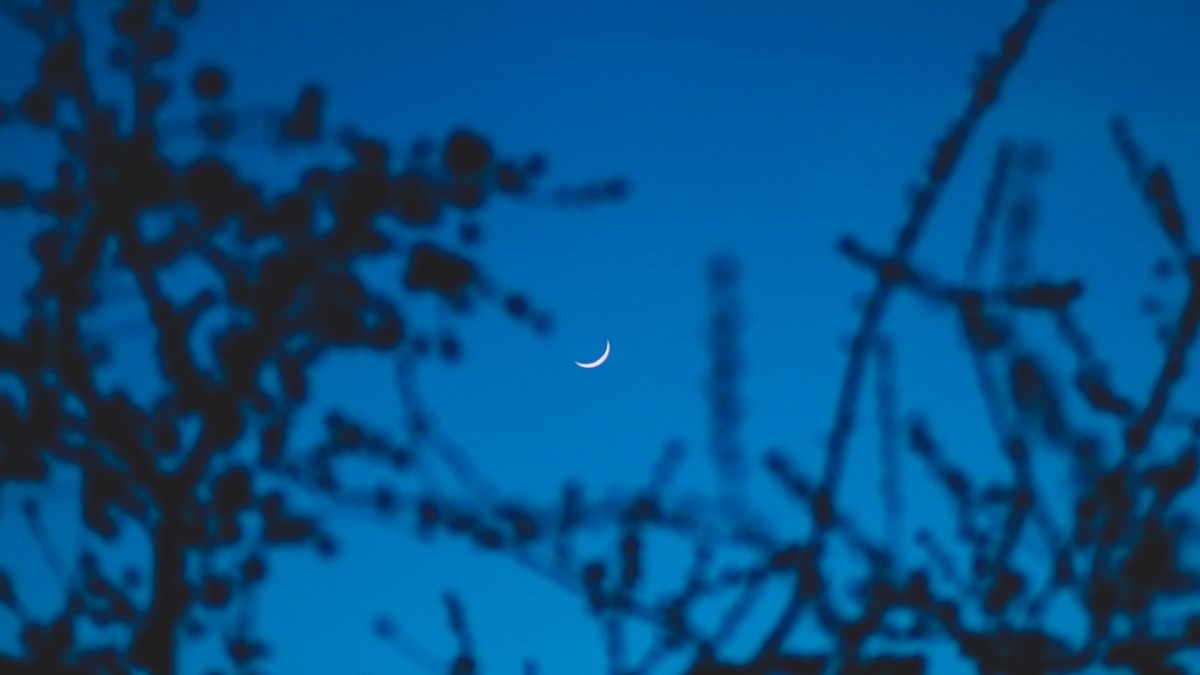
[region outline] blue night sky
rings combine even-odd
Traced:
[[[707,455],[706,262],[716,252],[730,252],[741,262],[743,445],[752,456],[780,447],[805,471],[818,471],[860,298],[872,289],[872,275],[837,252],[836,240],[848,233],[876,251],[888,250],[908,207],[906,188],[924,175],[936,140],[965,105],[979,52],[992,50],[1023,4],[1014,0],[795,0],[788,2],[408,1],[346,0],[330,3],[257,0],[206,4],[184,30],[181,55],[167,66],[184,79],[201,62],[230,66],[233,101],[247,107],[290,103],[305,82],[325,84],[331,126],[352,125],[398,145],[464,127],[484,133],[506,155],[546,154],[548,187],[624,175],[631,191],[623,202],[581,207],[503,200],[483,210],[484,240],[475,253],[489,276],[553,314],[555,330],[541,336],[484,303],[456,325],[465,348],[457,364],[428,363],[418,373],[422,396],[438,423],[507,496],[551,501],[566,478],[582,479],[594,495],[644,484],[665,443],[678,439],[689,449],[684,491],[709,492],[714,481]],[[1170,166],[1185,215],[1200,209],[1200,3],[1061,0],[1049,10],[1017,70],[971,141],[913,259],[922,270],[958,281],[997,145],[1004,139],[1044,144],[1048,168],[1039,181],[1033,277],[1086,280],[1078,314],[1122,389],[1143,397],[1162,351],[1138,303],[1159,285],[1169,306],[1182,296],[1182,281],[1155,285],[1151,265],[1170,251],[1110,141],[1109,120],[1124,114],[1145,154]],[[454,650],[439,596],[446,588],[460,591],[486,673],[519,673],[522,659],[535,658],[545,673],[602,673],[604,645],[580,598],[498,556],[490,558],[459,542],[417,543],[394,527],[348,513],[333,516],[342,552],[332,563],[307,552],[273,557],[270,582],[256,600],[264,635],[274,642],[270,673],[402,673],[412,666],[370,634],[371,618],[389,612],[408,636],[441,656]],[[895,340],[901,412],[929,418],[952,459],[983,474],[999,463],[955,316],[900,294],[890,306],[884,331]],[[312,433],[330,406],[388,426],[400,410],[390,367],[377,357],[351,355],[321,361],[308,421]],[[881,526],[872,406],[864,402],[839,505],[876,533]],[[0,330],[13,331],[24,317],[19,293],[34,276],[24,240],[37,225],[22,221],[0,233]],[[151,337],[139,333],[136,315],[115,310],[94,323],[120,337],[108,381],[151,391],[143,373]],[[0,528],[20,561],[15,576],[46,612],[54,607],[56,586],[5,497]],[[53,157],[24,132],[1,127],[0,172],[49,170]],[[286,180],[296,162],[253,137],[238,138],[232,153],[254,174]],[[911,527],[938,520],[947,503],[915,469],[903,488]],[[767,516],[789,517],[757,463],[752,498]],[[8,25],[0,26],[0,58],[32,54],[33,44]],[[47,507],[63,524],[65,552],[76,541],[69,497]],[[8,66],[0,96],[13,96],[32,74]],[[608,363],[589,371],[573,365],[596,357],[612,342]],[[201,674],[206,651],[198,647],[189,658]],[[0,617],[0,645],[15,623]],[[181,286],[207,283],[183,271]],[[453,242],[453,219],[437,237]],[[170,109],[189,114],[185,96]]]

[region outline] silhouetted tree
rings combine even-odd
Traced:
[[[194,9],[191,2],[134,2],[116,11],[112,26],[122,38],[111,61],[130,73],[137,108],[125,117],[100,102],[82,64],[82,32],[69,2],[13,11],[46,45],[36,81],[12,115],[57,132],[64,156],[54,185],[38,188],[16,178],[0,181],[0,206],[43,213],[52,224],[32,242],[40,268],[21,335],[0,337],[0,369],[15,376],[21,390],[0,400],[0,483],[46,481],[60,464],[81,471],[85,523],[109,540],[123,527],[142,528],[153,547],[142,573],[118,581],[97,552],[85,552],[72,566],[66,602],[53,618],[33,617],[1,574],[0,601],[23,620],[22,651],[0,662],[15,673],[174,671],[178,639],[202,627],[197,609],[226,610],[266,577],[271,549],[304,544],[332,554],[337,545],[319,513],[302,510],[293,495],[300,489],[405,522],[419,534],[466,538],[578,593],[605,636],[610,673],[686,672],[691,674],[926,673],[931,643],[949,643],[982,673],[1067,673],[1097,667],[1180,674],[1200,647],[1197,570],[1183,556],[1196,535],[1195,519],[1178,505],[1196,479],[1200,414],[1169,404],[1200,322],[1200,259],[1192,250],[1169,170],[1146,160],[1123,119],[1112,124],[1117,151],[1176,255],[1161,270],[1183,269],[1188,291],[1178,315],[1164,323],[1164,353],[1150,393],[1141,397],[1122,392],[1074,314],[1085,282],[1039,278],[1029,254],[1045,151],[1008,142],[998,149],[961,281],[946,281],[912,262],[912,254],[978,123],[996,101],[1051,2],[1030,0],[979,71],[965,108],[939,142],[894,243],[884,251],[845,236],[839,251],[876,280],[852,339],[820,472],[806,476],[782,449],[765,452],[761,468],[797,509],[764,514],[750,488],[759,467],[740,442],[738,266],[723,256],[710,265],[710,457],[721,478],[711,499],[699,499],[675,484],[687,448],[671,442],[643,484],[604,498],[570,482],[550,505],[504,501],[424,409],[410,375],[413,364],[436,353],[453,359],[458,342],[428,337],[412,326],[399,299],[372,292],[350,263],[370,257],[402,256],[405,292],[433,294],[459,310],[479,300],[500,302],[515,319],[545,329],[545,315],[485,277],[470,256],[420,236],[451,213],[472,212],[493,196],[519,197],[535,189],[541,162],[501,160],[481,136],[460,130],[438,145],[418,143],[396,169],[385,142],[352,135],[339,138],[352,157],[345,167],[313,167],[292,187],[268,196],[218,153],[239,126],[223,69],[201,68],[190,84],[205,105],[196,126],[209,144],[201,156],[181,161],[165,154],[158,113],[168,89],[154,68],[175,49],[174,23]],[[899,410],[895,349],[884,328],[886,306],[899,293],[912,293],[952,312],[960,325],[1007,477],[977,476],[938,443],[936,411],[905,418]],[[324,441],[295,453],[287,435],[314,359],[328,350],[364,347],[395,355],[408,433],[401,441],[340,415],[329,416]],[[131,272],[154,327],[164,391],[148,407],[95,381],[103,351],[80,323],[105,300],[96,280],[110,259]],[[858,527],[841,480],[869,376],[873,382],[886,536],[878,541]],[[400,471],[431,458],[455,472],[465,494],[363,488],[341,480],[336,463],[351,455]],[[954,533],[905,534],[899,462],[914,459],[956,506]],[[375,617],[373,630],[431,672],[479,673],[467,603],[450,592],[444,605],[458,653],[443,659],[407,645],[391,616]],[[282,144],[328,140],[321,118],[321,91],[310,87],[274,127]],[[194,255],[219,274],[221,287],[172,302],[161,283],[171,263]],[[689,545],[688,574],[667,588],[646,581],[663,532]],[[1027,329],[1029,315],[1049,321],[1072,359],[1067,380]],[[213,366],[201,364],[192,346],[199,317],[222,312],[231,319],[212,341]],[[241,668],[258,664],[266,653],[262,638],[243,630],[228,640],[229,658]],[[1087,619],[1087,636],[1069,635],[1046,616],[1051,601],[1073,604]],[[1036,483],[1038,464],[1065,462],[1076,481],[1051,492]],[[624,183],[608,182],[562,194],[566,201],[621,197]],[[128,638],[117,643],[89,644],[84,628],[116,625]],[[856,556],[865,575],[830,571],[834,547]],[[820,630],[824,647],[796,646],[803,621]],[[650,647],[633,653],[631,631],[652,635]],[[26,502],[23,514],[40,536],[37,503]],[[584,554],[583,539],[607,542],[604,554]],[[770,620],[749,619],[772,596]],[[986,260],[1001,258],[995,280],[983,274]]]
[[[741,546],[758,551],[758,563],[722,567],[708,549],[697,555],[697,573],[667,606],[672,612],[660,646],[666,650],[688,634],[698,649],[690,673],[924,673],[931,641],[949,641],[981,673],[1068,673],[1099,667],[1143,673],[1190,673],[1200,658],[1200,574],[1184,553],[1195,549],[1197,524],[1178,498],[1197,480],[1199,417],[1183,405],[1168,409],[1200,321],[1200,258],[1191,248],[1168,168],[1145,160],[1123,118],[1114,119],[1112,132],[1120,156],[1172,248],[1174,257],[1155,265],[1160,277],[1182,267],[1188,292],[1177,315],[1164,323],[1164,357],[1145,400],[1119,392],[1073,309],[1086,284],[1033,278],[1029,248],[1036,221],[1035,181],[1045,167],[1040,146],[1002,145],[980,211],[962,282],[944,281],[914,265],[910,257],[978,122],[997,99],[1008,74],[1018,63],[1049,1],[1031,0],[1002,38],[999,50],[984,61],[965,109],[934,148],[933,157],[892,247],[877,252],[849,235],[838,243],[842,254],[874,275],[876,287],[866,300],[853,337],[820,475],[806,477],[781,450],[766,453],[766,468],[806,515],[807,534],[790,541],[768,525]],[[924,416],[915,416],[902,427],[897,407],[893,348],[882,327],[888,302],[905,291],[953,311],[959,319],[995,439],[1010,470],[1009,477],[978,476],[950,460]],[[879,542],[861,532],[850,516],[863,500],[840,497],[841,478],[869,369],[874,377],[886,539]],[[922,530],[915,541],[923,560],[904,555],[899,464],[901,446],[922,465],[957,506],[955,533],[948,539]],[[749,651],[728,649],[733,628],[744,628],[745,607],[782,579],[792,594]],[[1060,383],[1048,359],[1054,345],[1036,345],[1022,319],[1031,314],[1048,318],[1071,357],[1074,378]],[[713,632],[699,632],[680,608],[721,587],[737,589]],[[834,541],[859,554],[868,572],[862,579],[828,572]],[[805,617],[813,618],[832,646],[805,654],[793,649],[790,640]],[[1046,490],[1035,481],[1039,462],[1065,462],[1076,478],[1074,485]],[[1086,636],[1075,635],[1046,615],[1051,602],[1068,603],[1086,618]],[[725,339],[713,342],[714,373],[736,376]],[[984,280],[983,263],[1001,244],[998,280]],[[714,420],[729,417],[736,407],[716,405]],[[718,304],[713,324],[723,326],[725,310]]]
[[[548,315],[486,276],[468,249],[480,236],[476,215],[488,200],[536,195],[544,159],[506,159],[481,135],[463,128],[437,144],[423,139],[397,154],[385,141],[348,131],[330,135],[322,111],[323,89],[305,86],[292,108],[270,116],[269,132],[281,147],[338,143],[350,160],[340,165],[313,164],[291,185],[268,191],[226,157],[224,149],[250,118],[229,102],[230,76],[222,66],[201,66],[188,84],[200,105],[192,130],[205,142],[202,150],[184,159],[170,152],[171,126],[162,120],[163,103],[178,92],[162,73],[178,46],[180,24],[197,10],[192,0],[134,0],[112,8],[110,27],[116,38],[107,63],[128,77],[134,106],[123,110],[97,89],[84,45],[97,28],[85,26],[73,1],[51,0],[40,5],[4,2],[5,13],[41,41],[35,80],[13,105],[0,107],[0,119],[45,130],[60,152],[53,185],[37,186],[20,177],[0,177],[0,208],[35,214],[46,226],[30,244],[40,272],[26,296],[28,315],[19,334],[0,336],[0,371],[19,385],[0,396],[0,484],[47,481],[67,466],[80,474],[83,523],[103,541],[113,542],[122,528],[138,528],[149,543],[151,556],[116,580],[104,547],[87,547],[68,565],[64,605],[53,617],[32,616],[7,574],[0,570],[0,602],[23,623],[19,653],[2,657],[4,672],[175,672],[179,640],[205,630],[204,617],[235,607],[242,595],[266,578],[271,550],[308,545],[332,556],[337,544],[320,516],[295,506],[295,488],[337,491],[336,461],[351,454],[403,473],[420,451],[421,420],[412,418],[413,443],[392,439],[343,415],[330,415],[325,440],[300,453],[288,436],[297,406],[307,398],[310,367],[326,352],[359,348],[398,355],[405,368],[424,357],[456,358],[460,347],[450,324],[435,332],[405,316],[404,295],[429,294],[462,313],[478,302],[498,302],[512,318],[542,332],[550,328]],[[108,341],[85,327],[86,320],[119,299],[100,283],[118,268],[130,274],[152,325],[161,386],[148,404],[98,380]],[[180,302],[167,289],[182,260],[202,263],[221,279],[217,288],[195,288]],[[240,669],[255,665],[267,654],[265,642],[246,628],[227,638],[228,657]],[[373,257],[399,260],[396,293],[375,291],[365,280],[359,263]],[[587,203],[622,197],[624,182],[614,180],[556,192],[560,202]],[[380,511],[404,509],[425,519],[440,506],[428,500],[411,504],[383,487],[369,498]],[[455,218],[461,222],[459,247],[436,242],[429,232]],[[215,316],[225,325],[210,338],[211,363],[204,361],[200,320]],[[48,544],[37,500],[26,500],[22,514]],[[458,609],[451,616],[456,632],[464,624]]]

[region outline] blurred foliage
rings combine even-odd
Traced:
[[[821,471],[807,476],[782,448],[754,457],[740,442],[739,269],[734,258],[717,257],[710,267],[710,458],[720,479],[712,499],[697,500],[674,485],[687,448],[671,442],[642,486],[602,498],[571,482],[552,504],[506,501],[424,409],[411,374],[427,358],[455,359],[462,348],[449,323],[432,331],[413,322],[407,304],[422,295],[443,303],[458,321],[478,302],[491,302],[534,330],[549,330],[549,314],[487,276],[472,247],[481,237],[480,211],[491,201],[548,195],[559,205],[603,203],[628,193],[621,178],[547,191],[543,157],[506,158],[483,135],[464,129],[396,151],[386,140],[327,128],[320,85],[302,87],[293,105],[268,114],[270,141],[284,148],[336,144],[350,160],[344,165],[313,164],[293,184],[268,193],[229,158],[228,145],[244,133],[249,114],[234,103],[232,75],[221,65],[200,66],[186,84],[199,112],[187,126],[204,147],[186,160],[169,155],[163,104],[184,91],[160,75],[196,2],[135,0],[112,6],[108,29],[118,37],[106,65],[128,76],[134,96],[129,111],[105,102],[85,59],[85,28],[70,0],[49,0],[39,6],[7,1],[3,10],[41,41],[34,81],[17,100],[0,105],[0,121],[52,134],[61,155],[52,184],[39,186],[20,176],[0,176],[0,209],[35,214],[48,224],[30,243],[40,272],[26,296],[28,314],[18,334],[0,336],[0,371],[20,386],[0,395],[0,490],[17,483],[46,487],[64,466],[81,475],[82,520],[92,535],[75,560],[58,560],[37,499],[22,501],[21,518],[64,582],[62,606],[48,617],[34,614],[0,568],[0,604],[22,624],[18,651],[0,656],[0,669],[15,673],[174,673],[182,641],[222,632],[229,667],[242,673],[270,667],[271,645],[246,618],[278,552],[303,546],[336,558],[339,543],[321,505],[360,509],[396,524],[418,540],[447,536],[472,541],[482,553],[506,556],[573,592],[603,631],[610,671],[629,675],[682,669],[691,674],[926,673],[930,643],[950,643],[982,673],[1068,673],[1099,665],[1145,673],[1180,673],[1200,644],[1200,616],[1169,611],[1171,603],[1194,601],[1200,584],[1184,553],[1194,546],[1197,525],[1178,499],[1195,484],[1200,413],[1169,405],[1200,321],[1200,270],[1168,167],[1147,162],[1125,120],[1112,125],[1118,154],[1176,256],[1159,267],[1184,270],[1188,293],[1176,317],[1164,324],[1162,365],[1145,400],[1120,391],[1073,313],[1086,283],[1036,278],[1028,248],[1037,224],[1036,182],[1046,166],[1042,148],[1005,143],[998,151],[961,281],[946,281],[912,263],[910,255],[975,129],[1024,53],[1049,0],[1030,0],[978,71],[965,108],[936,146],[892,247],[881,252],[847,235],[838,249],[876,281],[851,342]],[[938,441],[937,419],[898,411],[897,350],[882,328],[887,304],[908,292],[951,310],[958,318],[1008,479],[981,480]],[[405,413],[400,437],[331,411],[319,441],[304,446],[291,437],[295,412],[308,399],[311,368],[322,353],[365,348],[393,361]],[[154,330],[154,354],[164,386],[149,405],[96,381],[109,346],[83,323],[113,301],[101,282],[117,266],[132,276]],[[855,524],[841,480],[868,373],[873,378],[886,537],[878,542]],[[455,675],[483,672],[466,600],[449,591],[443,598],[454,654],[435,654],[411,642],[388,613],[362,620],[412,666]],[[905,535],[900,458],[916,462],[954,505],[955,532]],[[688,572],[669,588],[648,581],[661,533],[686,542]],[[201,262],[221,280],[179,302],[168,297],[163,281],[183,258]],[[1071,378],[1020,329],[1027,315],[1049,320],[1074,360]],[[750,480],[759,468],[797,507],[785,514],[759,512]],[[1034,480],[1036,462],[1052,454],[1070,464],[1076,483],[1048,494]],[[392,294],[372,290],[354,264],[387,257],[401,269]],[[115,542],[124,528],[138,529],[150,543],[148,558],[121,570]],[[1065,635],[1046,613],[1051,601],[1073,603],[1087,618],[1087,636]],[[211,338],[212,366],[196,357],[197,323],[208,315],[228,319]],[[835,543],[861,559],[866,575],[828,573]],[[830,640],[824,649],[797,646],[798,625],[809,617]],[[418,468],[447,468],[460,490],[439,490]],[[346,476],[347,460],[368,462],[378,480],[373,486]],[[784,591],[771,621],[747,619],[764,597]],[[984,279],[984,262],[999,252],[998,281]],[[431,235],[458,222],[457,247]],[[654,636],[647,649],[632,649],[631,630]],[[607,542],[606,554],[583,553],[583,540]],[[1167,447],[1167,425],[1182,431],[1182,446]]]

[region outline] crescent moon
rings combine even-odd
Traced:
[[[576,365],[583,368],[594,368],[599,366],[605,362],[609,355],[611,346],[610,342],[606,340],[606,348],[602,356],[598,360],[588,363],[575,362]]]

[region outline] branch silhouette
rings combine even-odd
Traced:
[[[0,335],[0,371],[19,386],[0,395],[0,490],[21,483],[49,496],[62,472],[75,472],[89,544],[72,558],[63,558],[35,498],[22,501],[20,514],[63,589],[63,603],[49,616],[37,615],[1,568],[0,604],[22,627],[15,651],[0,656],[0,670],[16,673],[176,673],[183,643],[234,625],[223,637],[228,667],[241,673],[270,668],[271,644],[250,620],[255,592],[270,579],[273,556],[303,546],[336,559],[339,540],[328,516],[336,508],[363,514],[417,541],[446,538],[472,542],[481,555],[502,556],[576,597],[601,633],[610,674],[923,674],[934,667],[933,647],[950,646],[980,673],[1072,673],[1097,668],[1179,674],[1200,649],[1200,616],[1170,611],[1200,594],[1200,576],[1185,554],[1196,544],[1197,525],[1180,504],[1199,472],[1200,414],[1175,400],[1200,319],[1200,269],[1169,168],[1148,160],[1125,119],[1111,125],[1116,154],[1175,256],[1161,267],[1184,270],[1188,296],[1165,323],[1162,362],[1143,398],[1115,382],[1077,313],[1088,283],[1035,272],[1031,251],[1046,150],[1035,144],[1000,144],[959,279],[945,279],[913,262],[913,253],[976,128],[996,102],[1052,2],[1028,0],[978,73],[963,109],[940,140],[893,243],[882,250],[846,234],[837,251],[875,283],[849,347],[820,470],[809,476],[783,447],[754,455],[742,440],[740,267],[733,256],[715,256],[709,266],[709,432],[706,457],[718,479],[708,490],[692,491],[679,476],[693,454],[683,441],[666,442],[650,475],[612,492],[569,481],[552,501],[515,500],[478,466],[423,401],[414,372],[431,359],[455,360],[464,348],[452,329],[480,303],[491,303],[534,332],[551,330],[550,313],[488,275],[476,252],[484,206],[505,198],[580,207],[625,198],[629,187],[622,178],[549,189],[543,158],[502,156],[490,140],[468,128],[397,150],[385,139],[328,127],[323,87],[306,85],[288,107],[237,105],[226,68],[202,65],[185,84],[199,109],[191,121],[165,120],[162,106],[180,91],[162,75],[196,2],[135,0],[112,9],[110,66],[127,75],[134,96],[129,110],[108,103],[84,57],[87,32],[73,1],[27,4],[7,1],[3,11],[41,41],[35,80],[0,119],[51,134],[61,157],[51,185],[0,176],[0,209],[39,215],[47,225],[30,243],[39,272],[26,297],[27,316],[18,334]],[[1006,476],[980,477],[939,439],[937,411],[904,412],[899,367],[905,357],[884,317],[891,299],[907,292],[955,318]],[[327,414],[320,439],[302,444],[294,435],[297,409],[310,398],[311,369],[324,354],[364,349],[391,361],[403,409],[399,429],[380,429],[337,410]],[[404,634],[405,617],[383,612],[362,622],[410,668],[459,675],[485,671],[469,597],[450,590],[442,596],[453,653],[439,654]],[[149,316],[159,389],[148,403],[99,377],[112,341],[87,328],[89,317],[131,299]],[[874,391],[884,537],[866,533],[843,492],[843,475],[866,392]],[[340,148],[346,163],[312,162],[293,183],[269,191],[230,158],[229,144],[251,134],[281,149]],[[905,462],[913,463],[952,506],[953,532],[907,532]],[[179,296],[167,283],[182,260],[204,265],[220,282]],[[123,573],[115,572],[119,535],[139,531],[149,543],[147,558]],[[657,546],[661,534],[683,543],[683,574],[663,582],[649,572],[671,555]],[[358,268],[364,260],[393,260],[399,270],[390,293],[374,289]],[[1063,462],[1075,479],[1056,491],[1041,490],[1034,476],[1043,461]],[[1068,603],[1086,618],[1086,637],[1069,634],[1048,615],[1051,602]],[[341,471],[352,458],[407,487],[365,486]],[[431,328],[408,311],[417,298],[437,300],[452,319]],[[835,547],[849,552],[862,572],[831,572]],[[1056,345],[1043,345],[1027,327],[1032,319],[1053,326]],[[758,499],[768,486],[785,496],[789,508],[768,510]],[[202,141],[198,154],[181,159],[170,143],[181,137]],[[137,292],[112,291],[114,269],[129,275]],[[433,234],[459,222],[455,244]],[[824,639],[809,645],[812,625]]]
[[[108,102],[85,58],[85,41],[95,37],[73,2],[52,0],[42,4],[4,3],[6,14],[40,41],[36,79],[1,117],[51,135],[60,154],[54,184],[38,187],[17,176],[0,179],[0,207],[37,214],[51,224],[31,242],[39,273],[27,296],[28,316],[19,334],[0,337],[0,371],[14,375],[22,391],[0,398],[4,435],[0,472],[3,484],[51,482],[64,465],[80,473],[83,523],[102,543],[64,566],[65,604],[55,617],[35,617],[25,609],[7,574],[0,575],[0,601],[20,619],[20,654],[5,656],[5,672],[176,672],[181,639],[205,634],[220,612],[245,611],[246,600],[268,576],[272,550],[306,545],[332,557],[337,542],[320,512],[305,512],[296,490],[334,491],[339,488],[334,463],[349,455],[364,457],[387,471],[408,472],[422,451],[338,414],[327,419],[327,437],[315,448],[298,448],[289,436],[297,406],[308,398],[312,366],[325,352],[362,348],[411,360],[458,357],[460,345],[448,326],[435,335],[406,316],[405,297],[430,294],[461,315],[480,302],[498,303],[512,319],[538,331],[550,330],[549,314],[487,276],[471,249],[481,235],[476,216],[493,199],[539,199],[544,158],[503,158],[486,137],[462,128],[438,143],[420,139],[398,157],[386,141],[350,131],[328,132],[321,86],[305,86],[290,109],[241,111],[231,97],[231,75],[220,65],[201,66],[187,83],[200,111],[189,126],[163,120],[163,104],[178,91],[162,74],[178,47],[180,26],[198,10],[195,2],[135,0],[113,8],[108,28],[116,39],[107,63],[128,78],[134,105],[127,111]],[[98,373],[110,346],[84,322],[113,303],[102,283],[119,269],[129,273],[151,325],[161,390],[145,405],[122,388],[101,386]],[[291,184],[270,192],[227,157],[227,146],[257,129],[280,148],[334,144],[349,157],[345,164],[313,163]],[[142,570],[117,584],[103,564],[122,529],[140,529],[152,551]],[[185,260],[202,263],[220,278],[217,287],[195,289],[181,302],[166,287],[176,264]],[[241,670],[266,658],[269,645],[249,628],[239,628],[225,639],[228,659]],[[554,191],[556,203],[586,205],[622,198],[626,183],[616,179]],[[402,263],[395,294],[371,289],[356,266],[365,259],[390,258]],[[370,497],[380,511],[409,506],[426,515],[433,502],[380,491]],[[200,359],[201,320],[228,319],[211,339],[212,365]],[[462,223],[458,247],[435,241],[430,230],[455,218]],[[204,149],[184,160],[171,151],[171,141],[182,134],[200,138]],[[126,640],[89,642],[89,629],[123,628]],[[24,511],[31,526],[40,524],[36,500]],[[469,654],[462,654],[454,672],[468,672]]]

